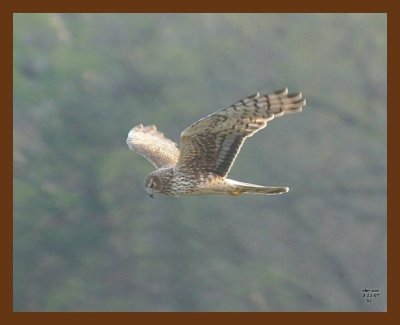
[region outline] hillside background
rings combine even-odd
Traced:
[[[14,14],[14,311],[386,311],[386,14]],[[128,149],[124,141],[130,128],[138,123],[155,124],[169,137],[178,142],[181,131],[194,121],[257,91],[269,92],[286,86],[293,92],[301,90],[308,103],[302,113],[274,120],[262,131],[246,142],[230,174],[230,178],[259,184],[290,186],[290,193],[279,196],[208,196],[185,198],[147,197],[142,181],[153,168],[148,162]],[[381,295],[369,302],[362,296],[364,289],[377,289]]]

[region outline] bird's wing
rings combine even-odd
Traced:
[[[171,140],[165,137],[163,133],[159,132],[154,125],[146,126],[139,124],[130,130],[126,142],[130,149],[139,153],[157,168],[172,166],[176,164],[180,152],[175,143]]]
[[[180,142],[181,153],[177,163],[176,168],[183,171],[202,173],[214,173],[224,177],[229,171],[245,139],[265,127],[267,123],[275,117],[290,113],[300,112],[305,103],[301,93],[288,94],[287,88],[269,94],[261,95],[258,93],[245,98],[230,106],[205,117],[196,122],[184,130],[181,135]]]

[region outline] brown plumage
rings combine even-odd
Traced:
[[[152,125],[144,127],[141,123],[130,130],[126,142],[130,149],[139,153],[153,164],[156,169],[145,178],[145,190],[152,196],[154,192],[175,196],[201,194],[224,194],[239,195],[243,193],[250,193],[271,195],[284,193],[288,192],[288,187],[269,187],[235,181],[226,178],[229,171],[245,139],[262,129],[266,126],[268,121],[280,116],[301,111],[306,102],[301,93],[288,94],[287,88],[263,95],[256,94],[249,96],[226,108],[204,117],[187,128],[182,133],[180,139],[180,152],[175,143],[167,138]]]

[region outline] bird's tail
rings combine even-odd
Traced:
[[[270,187],[253,184],[236,181],[228,179],[226,179],[227,182],[230,186],[229,194],[236,196],[245,193],[253,194],[276,195],[286,193],[290,190],[289,189],[288,187]]]

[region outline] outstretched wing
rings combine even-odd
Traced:
[[[301,93],[288,94],[287,88],[269,94],[261,95],[258,93],[245,98],[230,106],[205,117],[196,122],[184,130],[181,135],[180,144],[181,153],[177,163],[176,168],[183,171],[199,173],[214,173],[224,177],[229,171],[246,137],[249,137],[266,126],[267,122],[274,118],[289,113],[300,112],[306,103]]]
[[[139,153],[157,168],[172,166],[176,165],[179,155],[179,150],[174,142],[164,136],[164,134],[158,131],[154,125],[142,127],[144,125],[140,124],[130,130],[126,142],[130,149]]]

